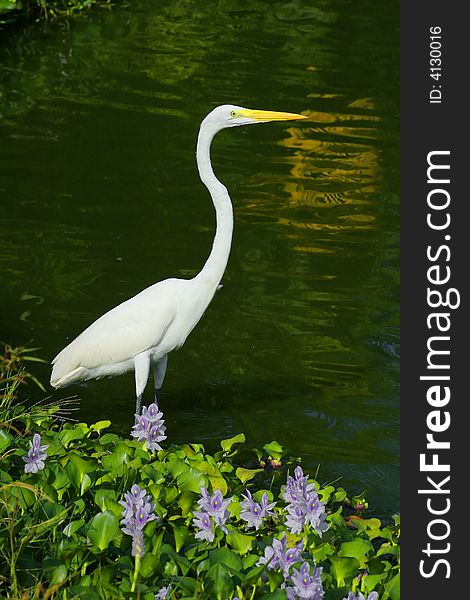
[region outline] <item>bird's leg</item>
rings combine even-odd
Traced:
[[[161,392],[161,390],[165,376],[167,367],[167,359],[168,355],[164,355],[161,359],[154,363],[154,393],[155,403],[159,403]]]
[[[134,357],[135,382],[136,388],[136,414],[141,415],[142,398],[144,390],[148,380],[150,365],[150,355],[148,352],[139,354]]]
[[[141,414],[142,398],[142,394],[136,397],[136,415],[140,415]]]

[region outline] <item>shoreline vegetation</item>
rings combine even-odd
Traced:
[[[33,374],[36,348],[14,348],[6,344],[0,347],[0,595],[5,598],[97,599],[103,598],[157,600],[168,598],[229,599],[394,600],[399,600],[399,517],[393,514],[385,523],[370,514],[365,497],[352,497],[335,482],[323,482],[319,466],[316,473],[304,473],[299,459],[292,459],[276,441],[265,444],[261,449],[247,450],[243,433],[220,441],[220,449],[211,454],[200,443],[171,444],[171,432],[165,426],[164,416],[155,403],[145,408],[127,437],[110,432],[110,420],[89,425],[71,420],[77,400],[69,399],[31,405],[27,398],[28,386],[44,387]]]
[[[46,20],[56,17],[68,17],[85,10],[95,5],[107,6],[111,6],[113,0],[0,0],[0,27],[21,20],[34,18],[38,20]]]

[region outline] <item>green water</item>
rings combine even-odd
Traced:
[[[398,510],[399,396],[398,5],[368,1],[244,1],[138,0],[106,10],[93,10],[71,22],[22,25],[0,32],[0,338],[19,345],[33,339],[48,360],[100,314],[154,282],[171,276],[191,277],[201,268],[210,250],[215,226],[213,206],[195,171],[195,141],[200,120],[214,106],[224,103],[311,114],[310,122],[272,124],[224,131],[213,142],[214,170],[231,192],[235,213],[233,248],[221,290],[181,350],[171,355],[162,400],[170,441],[199,441],[212,449],[219,439],[243,431],[252,447],[275,439],[289,448],[312,473],[319,463],[322,482],[340,477],[354,492],[368,489],[372,508],[378,513]],[[91,420],[110,418],[120,431],[128,432],[134,405],[134,382],[130,374],[50,393],[56,398],[75,393],[81,398],[80,418]],[[48,382],[49,367],[38,367],[35,373]]]

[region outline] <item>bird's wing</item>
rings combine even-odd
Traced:
[[[177,314],[178,300],[177,296],[181,291],[178,282],[183,280],[165,280],[154,285],[109,311],[94,322],[53,359],[54,370],[53,377],[58,379],[77,368],[94,369],[101,366],[115,364],[130,360],[139,353],[159,346]]]

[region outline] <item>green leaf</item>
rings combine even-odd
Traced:
[[[77,519],[79,520],[72,521],[69,523],[67,525],[63,530],[63,534],[67,536],[68,537],[70,537],[75,533],[84,525],[85,525],[85,520],[83,519]]]
[[[205,576],[204,581],[210,598],[220,600],[224,600],[229,597],[234,590],[234,587],[230,573],[223,565],[216,564],[210,567]]]
[[[273,441],[268,444],[263,445],[263,449],[265,450],[269,457],[273,458],[277,460],[280,460],[285,453],[285,451],[283,447],[277,442]]]
[[[330,498],[332,493],[334,493],[334,489],[336,489],[332,486],[330,485],[319,490],[319,496],[321,501],[325,503],[327,503],[328,502]]]
[[[174,486],[169,486],[164,488],[165,492],[165,501],[167,505],[171,505],[178,495],[178,489]]]
[[[189,490],[183,492],[178,500],[178,506],[181,508],[183,517],[187,516],[191,510],[194,503],[198,495],[191,491]]]
[[[265,565],[259,565],[261,566],[251,568],[244,576],[244,583],[248,585],[256,585],[256,583],[266,569]],[[259,555],[255,558],[259,559]]]
[[[327,558],[335,554],[335,550],[333,546],[329,543],[325,542],[316,547],[311,548],[312,555],[317,563],[321,564]]]
[[[164,574],[170,577],[175,577],[178,573],[178,566],[174,560],[170,559],[169,561],[165,562],[164,567]]]
[[[116,490],[104,488],[99,488],[96,492],[94,496],[94,501],[97,506],[102,510],[100,511],[105,511],[108,507],[106,501],[110,499],[116,502]]]
[[[199,471],[205,474],[209,480],[211,486],[214,491],[218,489],[225,495],[228,491],[228,487],[226,482],[223,476],[217,466],[206,461],[201,461],[194,464],[195,468]]]
[[[177,526],[171,523],[174,535],[175,541],[175,547],[177,554],[184,544],[185,541],[190,537],[190,533],[187,528],[188,527],[182,526]]]
[[[338,488],[335,492],[332,497],[333,502],[342,502],[347,496],[347,495],[346,491],[342,488]]]
[[[400,547],[396,545],[392,545],[389,543],[384,543],[379,549],[376,554],[377,557],[384,555],[393,555],[399,557],[400,555]]]
[[[278,588],[284,580],[284,578],[283,574],[277,571],[267,570],[266,573],[271,593],[272,592]]]
[[[249,568],[254,566],[258,561],[259,557],[259,555],[255,554],[250,554],[243,557],[243,568],[245,569],[249,569]]]
[[[168,471],[171,475],[175,479],[184,473],[186,473],[190,468],[187,463],[181,460],[174,454],[170,454],[168,457],[167,467]]]
[[[50,468],[54,476],[54,480],[52,482],[52,486],[58,491],[63,489],[69,486],[71,482],[66,470],[59,465],[55,464],[50,466]]]
[[[332,564],[331,571],[337,583],[338,587],[340,587],[346,584],[346,580],[351,580],[355,576],[357,572],[359,567],[359,563],[355,558],[345,557],[331,557],[330,560]]]
[[[93,431],[99,432],[111,426],[111,421],[107,420],[103,420],[95,423],[90,426],[90,430]]]
[[[358,529],[363,530],[371,529],[372,530],[380,529],[381,525],[381,521],[377,518],[363,519],[359,518],[351,521],[350,523]]]
[[[3,452],[10,444],[13,440],[14,439],[12,435],[6,430],[4,429],[0,429],[0,452]]]
[[[343,542],[338,553],[338,556],[343,557],[349,557],[356,558],[361,564],[362,567],[365,559],[367,561],[366,555],[374,549],[371,543],[360,538],[356,538],[355,540],[347,542]]]
[[[258,473],[263,472],[263,469],[248,469],[241,467],[240,467],[236,469],[236,475],[241,482],[245,483],[253,478]]]
[[[122,476],[128,463],[131,449],[127,444],[121,441],[113,448],[113,452],[109,455],[104,456],[101,460],[103,467],[109,470],[118,476]],[[104,438],[108,434],[105,434]]]
[[[77,491],[79,491],[83,495],[84,491],[91,485],[91,481],[89,477],[84,481],[85,475],[96,470],[97,464],[95,460],[87,457],[87,461],[77,453],[73,452],[69,454],[69,461],[66,465],[65,469],[72,483]]]
[[[188,468],[186,471],[177,476],[176,482],[180,492],[187,491],[191,491],[199,494],[201,487],[207,487],[207,480],[204,476],[198,469]]]
[[[93,517],[88,528],[87,534],[93,544],[101,550],[106,549],[119,531],[119,519],[112,513],[107,511],[98,514]]]
[[[158,558],[154,555],[148,552],[147,551],[141,562],[139,571],[140,575],[144,578],[148,578],[154,574],[157,568],[159,563]]]
[[[41,506],[46,515],[48,519],[52,519],[67,512],[67,509],[62,506],[61,504],[48,501],[49,500],[45,500],[41,502]]]
[[[84,436],[82,429],[78,427],[74,427],[73,429],[67,428],[62,430],[59,434],[59,438],[63,446],[67,448],[71,442],[75,440],[82,439]]]
[[[67,569],[65,565],[61,564],[53,569],[52,571],[50,580],[51,584],[57,584],[62,582],[66,579],[67,575]]]
[[[113,433],[107,433],[102,436],[98,439],[99,444],[103,446],[108,445],[116,445],[119,441],[120,439],[118,435]]]
[[[225,566],[232,571],[238,572],[243,569],[243,563],[239,556],[225,546],[220,548],[216,549],[209,552],[210,565],[221,564]]]
[[[193,598],[200,597],[200,594],[197,594],[197,591],[200,585],[196,580],[190,577],[177,576],[172,579],[172,584],[174,584],[174,588],[185,592],[187,597]]]
[[[202,573],[203,573],[208,570],[210,566],[210,562],[209,558],[205,558],[199,562],[196,568],[196,573],[198,577],[200,577]]]
[[[197,445],[193,444],[183,444],[181,448],[187,457],[191,458],[194,460],[204,460],[204,457],[202,453],[197,447]],[[204,450],[202,447],[202,451]]]
[[[378,585],[381,581],[387,577],[387,573],[383,573],[375,574],[369,574],[364,576],[362,580],[365,588],[366,593],[370,594],[369,593],[375,590]]]
[[[383,596],[383,600],[388,600],[389,597],[392,600],[400,600],[400,573],[396,574],[390,581],[385,584],[385,593]]]
[[[246,441],[246,436],[242,433],[230,438],[222,440],[220,444],[223,450],[227,453],[229,453],[231,449],[234,444],[243,443]]]
[[[87,473],[84,473],[80,488],[80,494],[83,495],[85,491],[91,487],[92,485],[92,481],[90,477]]]
[[[228,544],[242,555],[246,554],[251,550],[253,542],[256,537],[249,535],[241,533],[233,528],[228,535],[227,533],[226,539]]]

